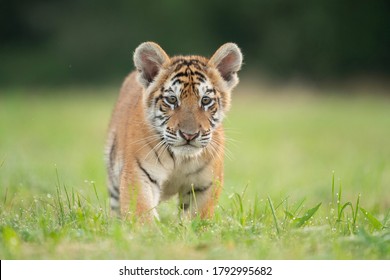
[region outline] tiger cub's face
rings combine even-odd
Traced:
[[[174,154],[189,156],[198,154],[209,145],[217,145],[216,140],[212,138],[213,130],[218,127],[222,120],[224,111],[222,106],[221,95],[215,88],[206,71],[206,65],[199,61],[200,60],[178,60],[172,66],[174,70],[168,77],[161,88],[154,94],[155,98],[151,108],[152,116],[152,124],[161,135],[165,142]]]
[[[230,105],[230,93],[233,87],[238,83],[237,72],[241,68],[242,56],[237,46],[231,43],[223,45],[210,60],[197,56],[177,57],[169,58],[159,46],[153,43],[145,43],[136,49],[134,57],[135,63],[139,73],[139,80],[145,89],[145,102],[147,119],[158,134],[161,140],[161,145],[166,145],[177,156],[190,157],[200,155],[204,149],[216,149],[219,143],[217,138],[213,137],[213,133],[221,123]]]

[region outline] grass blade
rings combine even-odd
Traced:
[[[95,183],[96,182],[92,181],[93,188],[95,193],[95,195],[98,201],[100,207],[100,201],[96,187]]]
[[[287,217],[288,218],[293,219],[294,217],[294,215],[290,212],[286,210],[285,209],[285,213]]]
[[[59,219],[60,225],[64,225],[65,221],[65,216],[64,207],[63,207],[61,191],[59,186],[58,185],[56,189],[57,193],[57,201],[59,209]]]
[[[294,223],[295,228],[296,227],[300,227],[304,225],[318,210],[322,203],[319,203],[314,207],[306,211],[306,212],[303,216],[296,219]]]
[[[5,191],[4,200],[3,204],[6,205],[8,193],[8,186]]]
[[[351,208],[352,214],[353,215],[354,215],[354,211],[353,206],[351,202],[349,202],[345,203],[341,208],[341,202],[340,205],[340,210],[339,210],[337,222],[341,222],[341,217],[346,207],[349,206]]]
[[[334,193],[335,187],[334,189],[335,185],[334,183],[335,183],[334,177],[335,179],[334,175],[334,171],[333,170],[332,181],[332,207],[334,207],[334,200],[335,196]]]
[[[383,224],[385,228],[387,225],[388,220],[389,222],[390,216],[390,209],[389,209],[383,221]]]
[[[371,224],[375,230],[382,230],[384,226],[383,225],[383,224],[370,213],[366,210],[364,208],[360,207],[360,209],[363,214]]]
[[[339,190],[338,194],[335,194],[339,197],[337,197],[337,201],[335,202],[337,202],[338,216],[338,220],[340,220],[341,219],[342,209],[345,209],[341,206],[342,190],[342,185],[340,181]]]
[[[303,198],[298,204],[296,208],[295,209],[292,214],[295,216],[298,215],[301,210],[301,209],[303,205],[306,200],[306,198]]]
[[[356,227],[356,223],[358,211],[359,207],[361,194],[359,192],[355,208],[355,211],[353,217],[353,225],[354,231]]]
[[[63,187],[66,195],[68,206],[69,211],[73,210],[72,209],[70,199],[66,186],[64,185]]]
[[[278,236],[280,234],[280,230],[277,219],[274,206],[273,205],[271,198],[268,195],[268,200],[272,213],[274,221],[274,222]]]

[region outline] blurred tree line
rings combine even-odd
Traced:
[[[243,72],[258,72],[273,77],[285,79],[297,76],[315,80],[342,79],[349,77],[363,75],[388,77],[390,73],[390,0],[320,0],[312,1],[294,0],[243,0],[239,1],[217,0],[198,0],[194,1],[178,0],[155,1],[149,0],[115,0],[111,1],[97,0],[0,0],[0,85],[6,86],[19,85],[61,85],[66,84],[120,82],[127,73],[133,69],[132,52],[139,43],[150,40],[158,42],[169,54],[197,54],[209,56],[223,43],[229,41],[236,42],[243,50],[245,63]]]

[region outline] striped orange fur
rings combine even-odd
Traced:
[[[222,121],[230,106],[232,89],[238,84],[237,72],[241,69],[242,57],[240,49],[234,43],[227,43],[220,47],[210,59],[199,56],[179,56],[169,57],[160,46],[152,42],[142,43],[134,52],[134,61],[136,70],[129,75],[124,82],[116,105],[113,111],[106,147],[106,159],[109,182],[110,203],[113,211],[117,211],[124,217],[138,217],[144,220],[149,220],[159,217],[156,208],[158,203],[178,194],[179,208],[185,215],[192,217],[198,215],[205,219],[212,216],[223,185],[224,134]]]

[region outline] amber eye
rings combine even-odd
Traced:
[[[201,102],[203,106],[205,106],[209,105],[212,101],[212,100],[211,98],[207,96],[203,96]]]
[[[176,105],[177,101],[177,97],[172,95],[170,96],[165,97],[165,101],[170,104],[172,105]]]

